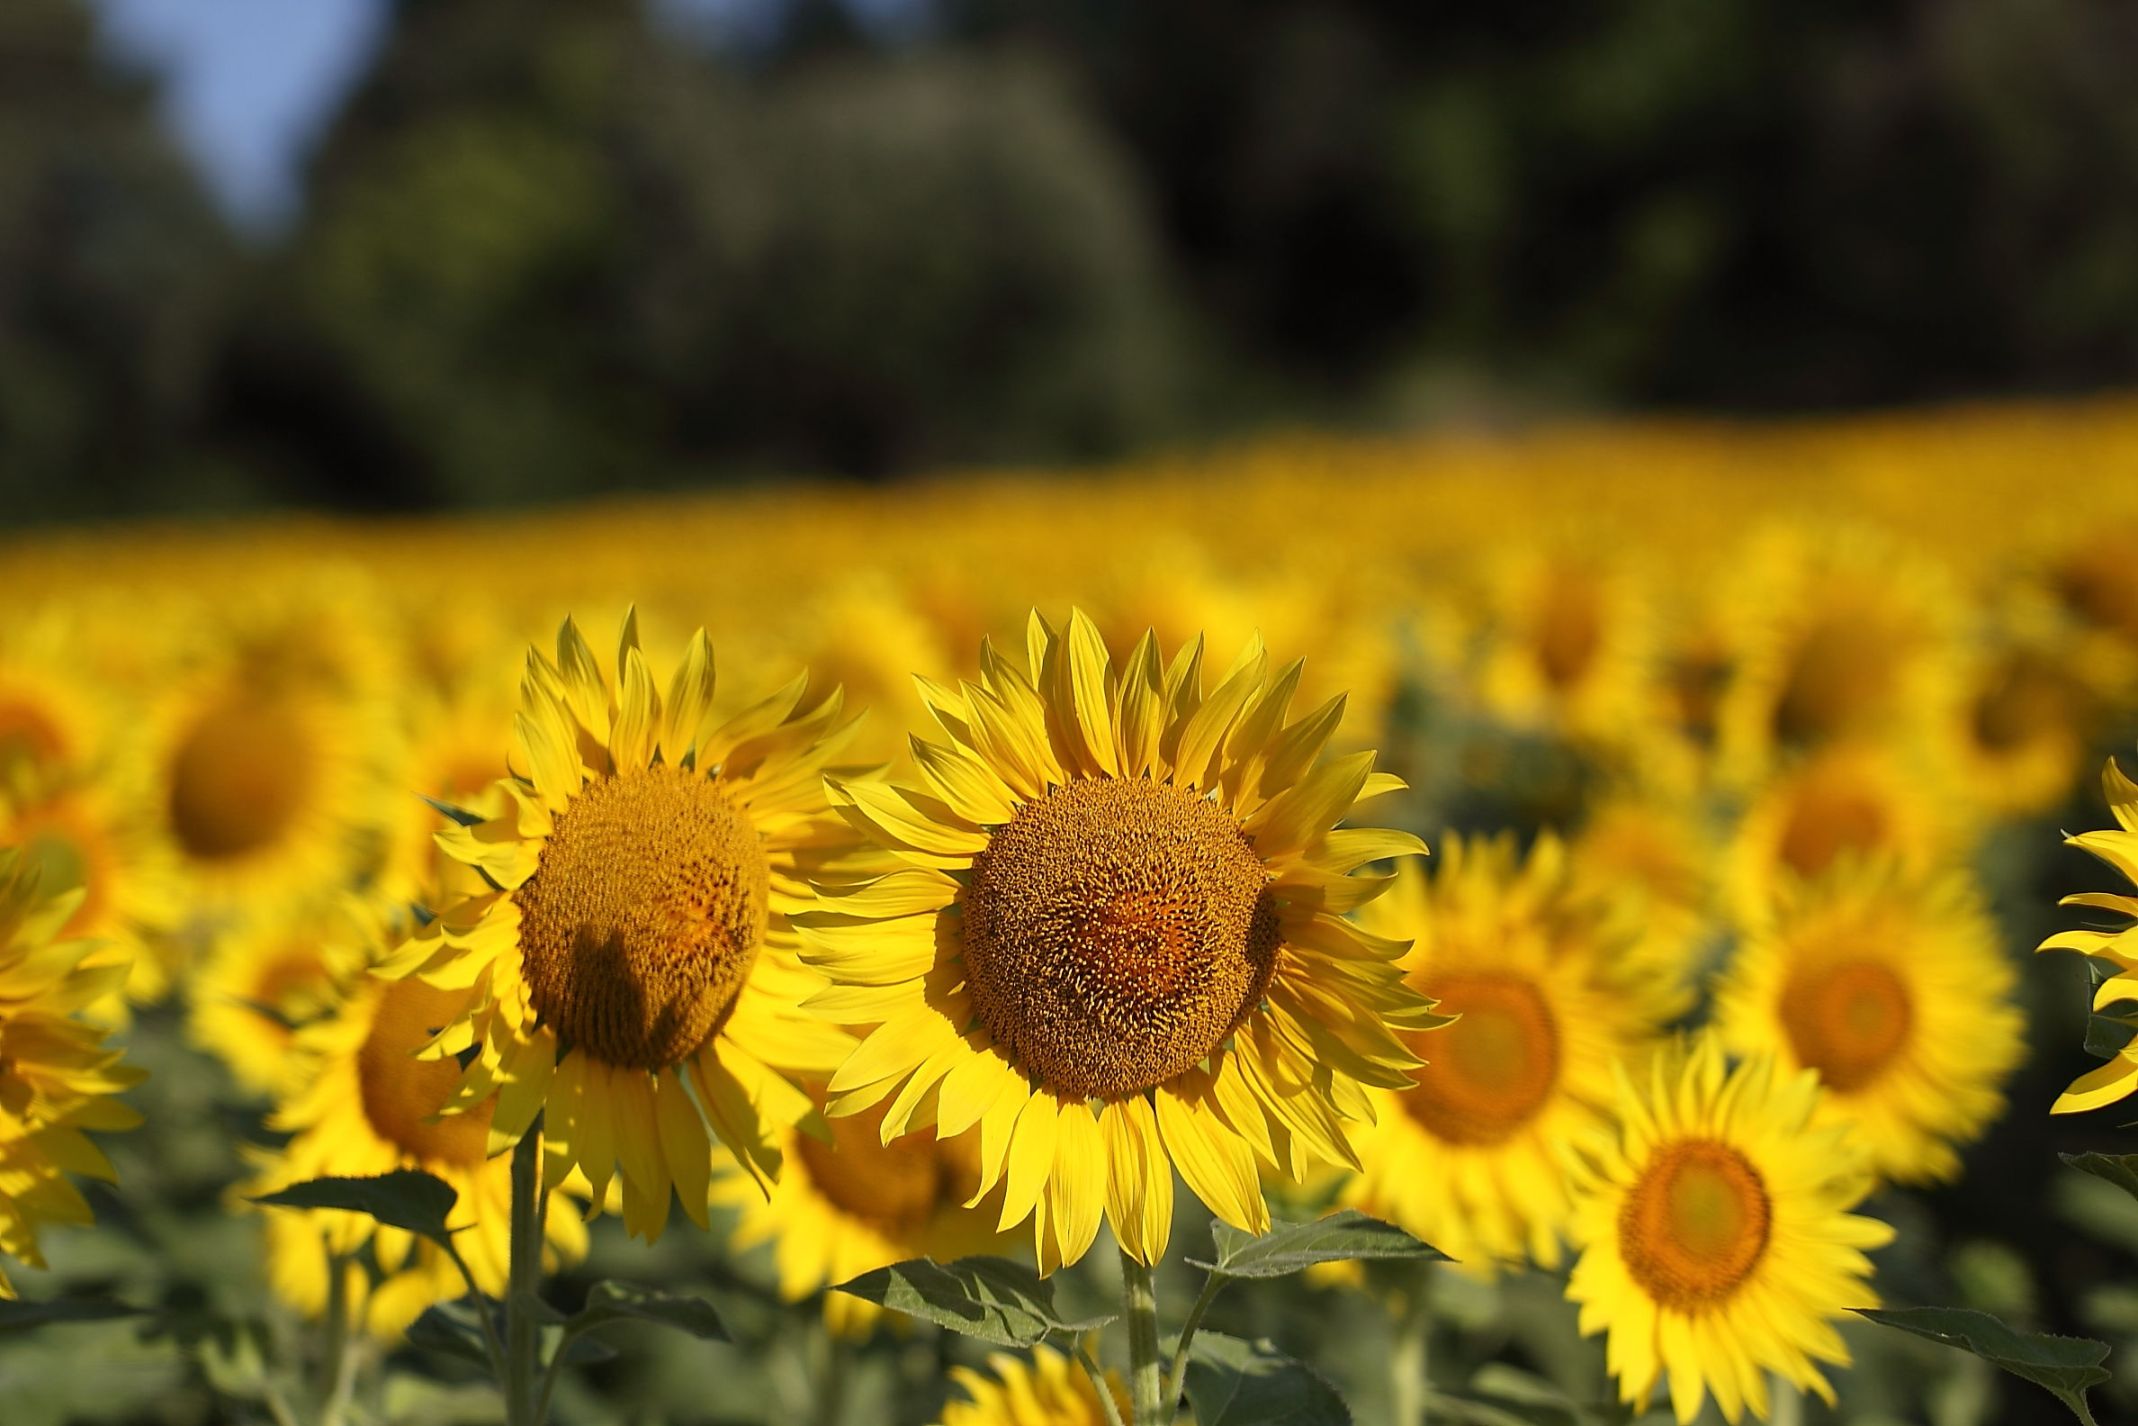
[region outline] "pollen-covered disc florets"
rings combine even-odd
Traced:
[[[1760,1260],[1771,1233],[1772,1206],[1760,1175],[1743,1154],[1725,1143],[1693,1140],[1664,1146],[1630,1191],[1619,1213],[1620,1247],[1628,1270],[1656,1302],[1689,1314],[1731,1296]]]
[[[1138,778],[1075,781],[1021,807],[973,860],[973,881],[965,902],[965,955],[975,1009],[995,1041],[1054,1091],[1092,1097],[1116,1097],[1149,1088],[1199,1064],[1220,1044],[1267,987],[1281,936],[1264,866],[1236,821],[1211,801],[1180,788]]]
[[[684,1060],[715,1032],[754,964],[767,922],[767,861],[749,817],[715,780],[676,767],[655,764],[589,783],[558,818],[534,874],[518,891],[523,966],[532,1005],[562,1039],[613,1065],[655,1070]]]

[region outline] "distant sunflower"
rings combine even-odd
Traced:
[[[448,1225],[478,1287],[502,1298],[510,1271],[510,1160],[488,1156],[489,1107],[441,1119],[437,1113],[457,1086],[460,1071],[449,1061],[414,1058],[442,1026],[465,1011],[470,991],[441,991],[415,979],[391,982],[365,977],[331,1015],[297,1030],[287,1063],[286,1088],[269,1126],[292,1136],[284,1148],[263,1159],[262,1171],[244,1190],[251,1197],[321,1176],[373,1176],[401,1169],[421,1169],[442,1178],[459,1195]],[[466,1290],[457,1268],[437,1245],[354,1213],[274,1210],[266,1217],[269,1280],[279,1296],[301,1311],[317,1317],[328,1302],[330,1261],[349,1258],[368,1244],[380,1276],[374,1286],[359,1264],[347,1263],[357,1320],[378,1337],[395,1337],[430,1304],[459,1297]],[[545,1217],[550,1269],[583,1257],[588,1234],[579,1213],[551,1211]]]
[[[1697,977],[1717,912],[1711,836],[1693,800],[1639,790],[1604,795],[1587,811],[1567,844],[1571,878],[1581,895],[1613,909],[1634,927],[1637,936],[1631,953],[1654,974],[1689,989]]]
[[[821,907],[798,919],[807,958],[839,983],[811,1004],[843,1022],[877,1024],[832,1079],[828,1113],[847,1115],[889,1099],[881,1131],[887,1141],[929,1122],[945,1138],[980,1129],[980,1194],[1003,1182],[1002,1229],[1032,1218],[1042,1268],[1078,1259],[1093,1241],[1103,1211],[1122,1247],[1141,1262],[1156,1262],[1170,1235],[1174,1167],[1219,1218],[1252,1232],[1269,1225],[1256,1160],[1297,1178],[1316,1160],[1356,1165],[1349,1126],[1372,1118],[1366,1087],[1403,1088],[1419,1058],[1400,1035],[1440,1023],[1392,964],[1405,947],[1342,919],[1388,883],[1350,874],[1367,862],[1423,852],[1409,833],[1334,827],[1360,801],[1401,784],[1372,770],[1372,753],[1319,760],[1343,710],[1340,696],[1288,722],[1299,663],[1273,673],[1257,641],[1205,697],[1199,642],[1164,666],[1151,635],[1116,669],[1093,622],[1077,611],[1062,634],[1033,614],[1027,634],[1028,673],[983,643],[980,682],[955,691],[921,679],[923,695],[949,741],[912,743],[924,790],[835,779],[842,809],[909,866],[872,880],[820,883]]]
[[[289,1058],[298,1028],[332,1013],[386,934],[386,924],[376,906],[345,894],[241,924],[219,939],[184,982],[190,1040],[223,1062],[241,1087],[263,1097],[281,1092],[290,1077]]]
[[[1874,744],[1843,743],[1820,749],[1772,778],[1754,794],[1739,823],[1728,854],[1730,908],[1741,924],[1754,924],[1768,914],[1777,896],[1788,883],[1818,878],[1844,862],[1869,858],[1889,860],[1909,871],[1924,872],[1948,862],[1960,837],[1940,799],[1926,794],[1926,775],[1896,749]]]
[[[179,875],[165,845],[139,818],[138,784],[106,761],[102,771],[16,768],[0,770],[0,845],[11,845],[40,871],[43,885],[81,887],[84,896],[60,935],[98,942],[97,959],[122,961],[130,967],[124,998],[136,1004],[153,1003],[169,991],[179,964],[179,948],[172,934],[184,917]],[[114,1013],[115,1003],[99,1013]]]
[[[385,850],[377,884],[379,895],[393,901],[439,905],[487,890],[479,871],[444,854],[436,840],[442,824],[436,803],[491,817],[503,809],[494,785],[509,774],[506,752],[510,745],[516,705],[509,680],[499,689],[487,675],[493,672],[487,662],[476,664],[440,690],[412,695],[405,711],[407,733],[397,782],[400,790],[387,825]]]
[[[2103,1011],[2121,1002],[2138,1000],[2138,921],[2110,930],[2080,929],[2054,934],[2041,943],[2039,951],[2071,950],[2112,963],[2118,971],[2095,988],[2094,1009]],[[2111,759],[2102,772],[2103,788],[2119,829],[2086,832],[2065,838],[2066,844],[2086,851],[2105,862],[2138,888],[2138,788]],[[2108,1062],[2075,1080],[2054,1103],[2052,1113],[2084,1112],[2122,1100],[2138,1088],[2138,1040],[2133,1040]],[[2082,892],[2065,896],[2059,904],[2103,911],[2122,918],[2138,917],[2138,896],[2112,892]]]
[[[936,1426],[1106,1426],[1112,1418],[1090,1377],[1069,1356],[1043,1345],[1034,1348],[1030,1362],[1009,1353],[991,1353],[987,1359],[987,1374],[966,1366],[951,1367],[951,1379],[965,1392],[965,1399],[947,1402]],[[1106,1382],[1117,1414],[1125,1420],[1131,1407],[1124,1386],[1109,1372]]]
[[[2097,693],[2076,676],[2073,650],[2052,636],[2037,634],[1998,642],[1971,657],[1963,676],[1962,698],[1949,723],[1949,742],[1960,794],[1995,815],[2028,816],[2054,809],[2072,791],[2097,725],[2100,707]]]
[[[574,621],[564,621],[554,662],[530,649],[515,723],[513,776],[498,783],[499,815],[439,833],[446,853],[481,872],[492,888],[446,908],[379,967],[384,976],[418,978],[442,990],[477,990],[425,1053],[465,1057],[465,1073],[447,1112],[470,1112],[493,1101],[490,1146],[497,1151],[524,1136],[542,1114],[548,1187],[578,1167],[602,1203],[621,1162],[622,1211],[628,1231],[652,1239],[665,1226],[672,1186],[692,1220],[705,1225],[711,1148],[706,1125],[763,1184],[778,1172],[777,1130],[813,1112],[797,1077],[828,1074],[846,1054],[850,1037],[795,1008],[824,982],[798,960],[788,917],[809,904],[806,874],[855,838],[826,807],[822,773],[849,730],[837,691],[803,711],[804,678],[729,716],[714,709],[713,649],[701,630],[690,642],[663,699],[630,615],[625,617],[613,675],[599,664]]]
[[[975,1134],[945,1141],[919,1130],[883,1144],[880,1109],[829,1121],[829,1142],[799,1131],[785,1132],[781,1174],[768,1196],[740,1169],[716,1167],[712,1199],[738,1214],[733,1242],[738,1251],[769,1243],[774,1251],[781,1294],[791,1302],[892,1263],[926,1256],[942,1261],[1001,1250],[992,1211],[964,1206],[979,1180]],[[825,1318],[833,1330],[849,1335],[864,1333],[880,1316],[880,1309],[862,1299],[836,1292],[824,1295]]]
[[[1364,909],[1361,924],[1383,938],[1415,941],[1399,963],[1412,986],[1457,1019],[1413,1044],[1430,1057],[1413,1088],[1384,1093],[1375,1124],[1358,1138],[1363,1171],[1346,1190],[1346,1199],[1413,1232],[1481,1275],[1524,1259],[1556,1267],[1571,1202],[1559,1164],[1563,1148],[1606,1131],[1617,1063],[1646,1049],[1683,1003],[1682,975],[1661,975],[1630,956],[1635,924],[1612,925],[1600,904],[1577,892],[1562,847],[1547,836],[1524,862],[1510,840],[1449,841],[1431,879],[1413,863],[1398,869],[1393,890]]]
[[[1664,1375],[1678,1422],[1692,1423],[1711,1392],[1728,1420],[1768,1415],[1770,1371],[1834,1404],[1834,1395],[1818,1364],[1848,1365],[1849,1354],[1832,1321],[1850,1309],[1877,1305],[1865,1251],[1890,1241],[1893,1231],[1882,1222],[1849,1212],[1874,1182],[1847,1128],[1816,1124],[1820,1088],[1811,1071],[1778,1077],[1770,1060],[1754,1060],[1729,1071],[1715,1037],[1704,1035],[1659,1051],[1647,1074],[1618,1076],[1619,1133],[1585,1171],[1572,1224],[1581,1253],[1567,1286],[1584,1336],[1607,1331],[1606,1359],[1626,1404],[1644,1408]]]
[[[1783,1072],[1814,1069],[1824,1086],[1818,1121],[1854,1126],[1876,1172],[1890,1181],[1918,1184],[1950,1179],[1960,1171],[1956,1147],[1977,1137],[2003,1108],[2001,1085],[2023,1054],[2024,1018],[2012,998],[2016,978],[1998,943],[1995,924],[1963,873],[1902,877],[1888,863],[1857,863],[1784,893],[1773,920],[1746,938],[1716,990],[1716,1022],[1724,1044],[1740,1055],[1772,1055]]]
[[[1755,545],[1743,563],[1732,640],[1738,651],[1718,711],[1719,752],[1726,775],[1736,781],[1757,777],[1781,757],[1840,741],[1881,740],[1925,741],[1935,736],[1937,721],[1949,706],[1958,643],[1954,621],[1961,600],[1937,568],[1914,553],[1862,530],[1813,537],[1787,530]]]
[[[70,1173],[111,1181],[114,1169],[86,1132],[132,1129],[140,1116],[114,1096],[143,1079],[142,1073],[121,1065],[122,1051],[104,1046],[105,1030],[82,1019],[81,1011],[119,989],[129,971],[123,960],[91,965],[92,945],[59,937],[83,900],[83,892],[43,883],[38,869],[11,848],[0,848],[0,1254],[37,1269],[45,1266],[36,1238],[44,1224],[88,1225],[93,1211],[66,1176]],[[0,1297],[15,1296],[4,1270],[0,1269]]]
[[[206,632],[184,653],[148,715],[145,737],[153,778],[147,802],[186,879],[188,900],[217,929],[239,916],[253,916],[360,883],[377,859],[388,785],[385,771],[397,733],[381,695],[384,676],[374,638],[306,607],[273,618],[253,614]]]
[[[90,669],[75,621],[56,605],[37,611],[10,610],[9,626],[0,644],[0,772],[26,766],[44,774],[76,772],[93,764],[109,748],[115,715],[111,694]]]
[[[1606,562],[1579,550],[1522,548],[1497,559],[1487,577],[1485,639],[1477,682],[1489,706],[1510,720],[1579,739],[1617,742],[1639,729],[1653,699],[1658,667],[1657,624],[1647,591],[1623,562]]]

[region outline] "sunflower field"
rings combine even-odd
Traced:
[[[2138,1420],[2138,1162],[2115,1106],[2138,1087],[2138,787],[2113,760],[2138,745],[2138,404],[2105,399],[1785,424],[1655,423],[1432,437],[1289,436],[1113,467],[634,500],[512,515],[370,522],[305,518],[44,531],[0,550],[0,1423],[469,1423],[1170,1426],[1831,1422],[1957,1426]]]

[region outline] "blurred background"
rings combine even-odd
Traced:
[[[2138,12],[2075,0],[1957,0],[1933,6],[1631,0],[1602,6],[923,0],[10,0],[0,11],[0,475],[10,522],[257,508],[420,511],[819,473],[874,480],[924,468],[1076,461],[1302,424],[1403,428],[1621,410],[1788,412],[2117,387],[2138,370]]]

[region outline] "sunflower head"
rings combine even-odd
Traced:
[[[2051,935],[2040,944],[2038,951],[2073,950],[2115,966],[2115,973],[2096,987],[2093,1006],[2101,1011],[2121,1001],[2138,1000],[2138,938],[2129,919],[2138,914],[2138,899],[2126,892],[2081,892],[2066,896],[2060,904],[2087,908],[2123,919],[2114,929],[2074,929]],[[2103,791],[2117,826],[2113,829],[2088,831],[2065,838],[2066,844],[2088,852],[2118,872],[2132,887],[2138,887],[2138,787],[2111,758],[2102,772]],[[2075,1080],[2055,1102],[2053,1113],[2083,1112],[2120,1101],[2138,1088],[2138,1041],[2133,1041],[2102,1065]]]
[[[121,1063],[121,1051],[104,1047],[105,1030],[85,1021],[81,1012],[123,986],[128,968],[123,959],[92,962],[93,944],[59,938],[81,904],[82,891],[44,884],[37,869],[11,848],[0,848],[0,985],[7,989],[0,1001],[0,1253],[36,1268],[45,1265],[36,1245],[39,1228],[50,1223],[87,1225],[92,1211],[66,1175],[71,1172],[110,1180],[114,1170],[84,1131],[132,1128],[139,1117],[115,1096],[144,1077]],[[4,1272],[0,1271],[0,1298],[14,1295]]]
[[[1126,1389],[1112,1373],[1107,1374],[1106,1387],[1113,1400],[1110,1411],[1089,1376],[1071,1357],[1044,1345],[1034,1348],[1030,1362],[1008,1353],[989,1354],[986,1372],[962,1366],[952,1368],[951,1377],[965,1395],[945,1405],[937,1426],[1101,1426],[1115,1419],[1125,1419],[1130,1409]]]
[[[829,872],[856,838],[827,808],[821,777],[850,728],[837,693],[805,707],[805,678],[745,707],[716,699],[712,646],[700,630],[662,685],[627,614],[613,663],[598,660],[573,621],[564,622],[554,658],[531,649],[513,722],[512,775],[495,784],[495,814],[440,831],[438,846],[483,879],[483,890],[445,908],[382,964],[380,973],[470,995],[422,1050],[427,1056],[461,1055],[466,1065],[447,1111],[490,1113],[489,1148],[500,1152],[542,1117],[551,1185],[579,1167],[602,1203],[620,1162],[625,1225],[645,1237],[660,1232],[673,1186],[693,1220],[706,1221],[708,1124],[762,1183],[778,1169],[777,1129],[812,1112],[793,1076],[829,1073],[846,1051],[847,1036],[795,1008],[823,982],[796,960],[790,917],[806,904],[805,871]]]
[[[1848,1128],[1818,1122],[1819,1086],[1811,1071],[1783,1076],[1764,1058],[1730,1069],[1714,1036],[1662,1048],[1644,1076],[1618,1075],[1619,1136],[1596,1145],[1580,1178],[1573,1233],[1582,1251],[1567,1288],[1585,1334],[1607,1332],[1607,1360],[1626,1403],[1643,1408],[1663,1376],[1679,1423],[1692,1423],[1710,1391],[1730,1421],[1767,1414],[1769,1372],[1834,1401],[1819,1364],[1847,1365],[1848,1353],[1832,1323],[1851,1308],[1876,1305],[1864,1251],[1891,1240],[1887,1225],[1849,1212],[1874,1181]]]
[[[812,1004],[845,1022],[878,1026],[831,1081],[830,1114],[852,1113],[888,1100],[881,1131],[887,1142],[930,1120],[945,1138],[979,1127],[981,1195],[1004,1182],[1003,1228],[1033,1217],[1043,1267],[1082,1255],[1104,1211],[1130,1253],[1154,1259],[1169,1233],[1172,1168],[1226,1221],[1259,1231],[1268,1221],[1256,1164],[1297,1176],[1315,1160],[1356,1164],[1347,1126],[1371,1116],[1363,1086],[1403,1087],[1419,1058],[1402,1036],[1440,1023],[1392,964],[1403,944],[1366,933],[1344,917],[1387,883],[1352,873],[1371,861],[1423,851],[1407,833],[1335,827],[1357,801],[1401,784],[1372,770],[1372,754],[1323,759],[1344,705],[1341,695],[1297,718],[1290,711],[1301,665],[1273,669],[1257,641],[1206,692],[1199,641],[1166,662],[1148,633],[1118,666],[1091,620],[1075,611],[1062,631],[1033,615],[1023,667],[984,643],[980,679],[956,689],[919,681],[945,739],[911,741],[921,786],[835,779],[839,809],[905,867],[875,878],[819,882],[820,907],[797,919],[807,958],[839,983]]]

